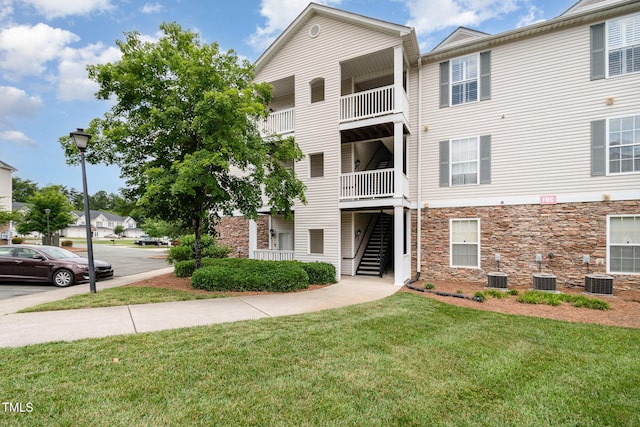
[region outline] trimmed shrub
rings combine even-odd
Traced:
[[[195,235],[180,236],[178,245],[170,248],[167,257],[167,262],[171,264],[195,258]],[[226,258],[233,250],[228,246],[217,245],[213,236],[207,235],[201,235],[201,250],[202,258]]]
[[[24,239],[20,237],[13,237],[11,240],[12,244],[19,244],[23,243]]]
[[[191,277],[195,269],[195,259],[189,259],[182,261],[176,262],[174,266],[174,271],[177,277]],[[202,268],[213,264],[214,259],[208,258],[204,258],[201,260]]]
[[[207,266],[193,272],[191,283],[193,288],[211,291],[235,291],[239,292],[252,291],[287,292],[308,288],[309,276],[299,263],[290,262],[264,261],[249,259],[232,258],[230,259],[215,259]]]
[[[73,241],[69,240],[64,240],[61,242],[61,246],[64,247],[72,247],[73,245]]]
[[[336,283],[336,270],[334,265],[329,263],[319,262],[304,262],[300,265],[306,272],[309,277],[309,284],[319,284]]]

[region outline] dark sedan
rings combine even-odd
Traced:
[[[58,287],[64,287],[88,281],[89,277],[88,259],[79,256],[72,252],[55,246],[23,245],[0,246],[0,281],[9,281],[49,282]],[[111,264],[103,261],[94,260],[95,275],[97,280],[112,278],[114,273]]]

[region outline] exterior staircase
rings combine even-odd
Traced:
[[[356,275],[377,276],[381,277],[392,249],[393,236],[392,232],[393,226],[393,216],[386,214],[380,214],[372,232],[360,262],[356,271]]]

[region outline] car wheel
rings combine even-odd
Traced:
[[[65,269],[61,269],[56,271],[53,275],[52,280],[53,284],[58,287],[66,287],[72,285],[74,281],[73,273],[69,270]]]

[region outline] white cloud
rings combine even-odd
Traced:
[[[36,96],[31,96],[21,89],[9,86],[0,86],[0,122],[8,122],[7,117],[12,116],[31,117],[35,116],[36,112],[42,108],[42,102],[40,98]]]
[[[148,14],[159,13],[163,11],[163,6],[159,3],[146,3],[141,9],[141,13]]]
[[[79,40],[78,36],[69,31],[51,27],[42,23],[33,26],[25,25],[20,25],[0,30],[0,69],[5,69],[12,78],[28,75],[40,75],[45,71],[47,62],[57,59],[61,51],[67,44]]]
[[[18,145],[28,146],[33,147],[37,146],[36,142],[32,139],[28,137],[23,133],[18,131],[12,130],[6,130],[4,131],[0,131],[0,142],[7,142],[14,143]]]
[[[518,10],[520,2],[527,0],[407,0],[406,4],[411,17],[407,25],[414,27],[420,37],[436,31],[459,26],[476,27],[486,20],[499,17]]]
[[[110,0],[22,0],[22,2],[33,7],[42,15],[50,19],[53,18],[74,15],[87,15],[96,12],[104,12],[114,8]]]
[[[35,141],[28,137],[23,133],[18,131],[12,130],[13,126],[11,119],[14,117],[34,117],[43,105],[41,99],[36,96],[30,96],[24,91],[15,87],[5,86],[0,86],[0,141],[15,143],[19,145],[32,146],[36,145]]]
[[[309,0],[262,0],[261,5],[260,14],[265,17],[267,21],[265,27],[257,27],[255,32],[249,37],[247,43],[258,51],[266,49],[284,29],[302,12],[309,3]],[[338,6],[342,0],[321,0],[316,3],[332,6]]]
[[[68,48],[63,51],[59,67],[58,98],[65,101],[78,100],[86,100],[93,99],[95,94],[99,88],[98,84],[88,78],[87,65],[104,64],[110,62],[115,62],[121,59],[121,53],[119,49],[115,47],[105,47],[100,43],[86,46],[85,48],[77,49]]]
[[[530,6],[530,7],[526,15],[520,17],[516,27],[519,28],[539,22],[545,21],[545,19],[540,17],[543,12],[538,8],[534,6]]]
[[[13,1],[11,0],[0,0],[0,21],[2,21],[6,18],[12,15],[14,10],[13,7]]]

